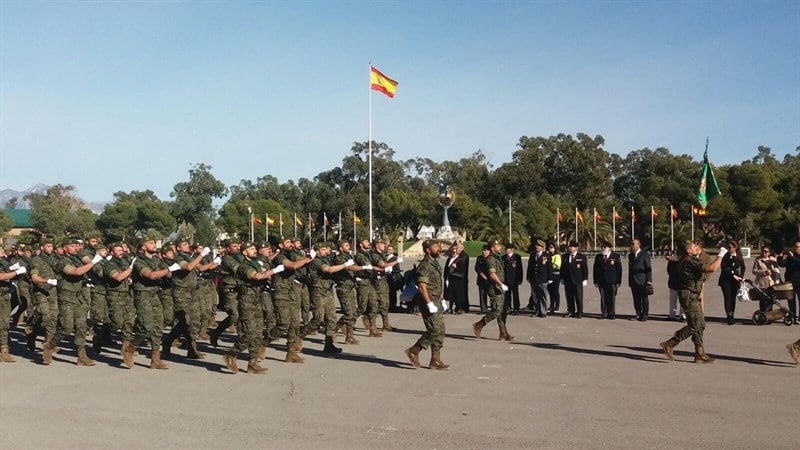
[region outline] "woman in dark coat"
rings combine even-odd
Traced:
[[[718,283],[722,290],[727,321],[729,325],[734,325],[734,315],[736,303],[736,298],[745,269],[744,262],[738,245],[733,241],[729,241],[727,246],[730,251],[723,257],[720,268],[721,271]]]

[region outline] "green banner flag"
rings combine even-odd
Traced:
[[[708,160],[707,153],[708,141],[707,141],[701,173],[700,188],[699,186],[698,198],[700,206],[705,209],[709,201],[714,197],[721,194],[719,187],[714,175],[712,167]]]

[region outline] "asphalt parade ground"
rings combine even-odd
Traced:
[[[336,356],[322,355],[323,335],[312,336],[305,341],[304,364],[284,364],[285,347],[281,341],[267,350],[266,375],[245,374],[246,354],[239,357],[240,374],[234,375],[225,370],[222,355],[233,341],[229,333],[216,349],[200,343],[208,357],[193,362],[182,358],[186,351],[177,349],[166,371],[148,370],[147,350],[137,357],[134,369],[122,368],[118,348],[100,356],[95,367],[77,367],[74,347],[65,341],[51,366],[42,366],[40,351],[34,356],[23,350],[21,329],[12,331],[12,351],[18,362],[0,364],[0,449],[45,448],[420,448],[798,448],[800,440],[800,372],[784,346],[800,338],[800,325],[752,325],[749,320],[757,303],[737,303],[737,325],[726,326],[716,274],[706,284],[706,351],[718,359],[715,364],[694,364],[690,339],[677,346],[675,363],[666,360],[658,343],[670,337],[681,324],[664,320],[668,302],[664,261],[654,260],[655,295],[651,297],[651,319],[646,322],[625,320],[634,314],[629,288],[620,287],[616,321],[598,320],[599,295],[590,283],[585,292],[585,318],[564,318],[565,302],[559,315],[538,319],[525,314],[508,318],[508,327],[516,342],[499,342],[495,323],[485,326],[482,339],[474,338],[471,323],[479,319],[474,278],[470,281],[472,313],[446,316],[447,336],[441,359],[452,366],[446,371],[427,370],[430,351],[421,352],[422,369],[414,370],[402,351],[414,343],[423,329],[422,319],[412,314],[392,314],[391,321],[398,331],[369,339],[360,324],[356,334],[360,346],[342,345],[344,352]],[[528,285],[521,286],[523,307],[527,303]]]

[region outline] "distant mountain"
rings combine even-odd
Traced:
[[[11,189],[6,189],[0,190],[0,206],[5,207],[3,208],[9,207],[8,202],[15,198],[17,199],[15,208],[20,209],[30,209],[30,203],[25,200],[25,196],[32,193],[44,195],[50,186],[39,183],[22,191],[18,191]],[[88,202],[79,198],[78,199],[83,205],[97,214],[101,213],[108,202]]]

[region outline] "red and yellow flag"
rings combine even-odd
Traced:
[[[579,222],[583,222],[584,220],[583,214],[578,210],[576,208],[576,219],[579,220],[581,221]]]
[[[674,208],[671,208],[671,214],[673,219],[678,219],[679,217],[678,211]]]
[[[659,217],[659,213],[656,208],[652,208],[651,213],[652,217],[654,218],[658,218]]]
[[[614,216],[613,217],[615,221],[617,221],[622,220],[622,216],[618,215],[620,214],[615,210],[614,212]]]
[[[354,212],[354,223],[359,224],[361,224],[361,220]]]
[[[563,216],[560,212],[561,211],[557,211],[557,221],[560,222],[564,222],[565,220]]]
[[[595,209],[594,214],[594,218],[596,222],[602,222],[602,218],[600,214]]]
[[[253,222],[253,223],[261,225],[263,223],[262,219],[258,216],[253,216],[252,220]]]
[[[275,220],[267,215],[267,222],[269,225],[273,225],[275,224]]]
[[[371,89],[381,92],[391,98],[393,98],[397,88],[398,82],[386,76],[374,67],[370,66],[370,75]]]

